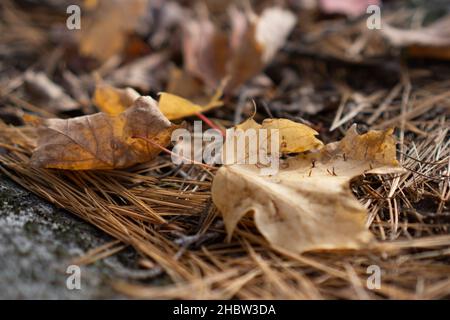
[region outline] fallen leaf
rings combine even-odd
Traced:
[[[426,27],[415,29],[399,29],[386,24],[383,25],[382,33],[389,39],[392,44],[399,46],[419,45],[428,46],[450,46],[450,14],[444,17]]]
[[[262,62],[265,64],[269,63],[274,57],[277,51],[280,50],[286,41],[288,36],[294,27],[296,22],[296,17],[289,11],[276,7],[265,9],[262,13],[256,24],[256,32],[255,37],[257,42],[261,45],[263,49]]]
[[[373,236],[367,229],[365,225],[367,214],[366,210],[354,196],[350,188],[350,181],[359,175],[372,173],[381,174],[402,172],[396,159],[395,139],[392,135],[393,130],[379,131],[371,131],[362,135],[358,134],[354,125],[341,141],[329,144],[317,152],[312,152],[287,159],[276,174],[269,176],[261,176],[258,165],[234,164],[221,167],[215,176],[212,187],[212,199],[223,216],[229,239],[240,220],[248,214],[253,214],[256,226],[261,233],[272,245],[297,253],[313,250],[332,249],[355,249],[367,247],[373,240]]]
[[[186,99],[176,95],[164,92],[163,92],[158,95],[160,96],[158,106],[163,115],[169,120],[175,120],[194,115],[198,113],[204,112],[223,105],[223,102],[219,99],[223,92],[219,89],[211,99],[210,102],[203,106],[196,104]],[[117,115],[123,112],[131,106],[136,99],[140,97],[140,94],[131,88],[120,89],[102,82],[97,84],[93,100],[94,104],[99,108],[99,110],[110,115]]]
[[[87,17],[85,22],[79,33],[80,40],[79,48],[82,55],[95,58],[100,61],[104,61],[113,56],[121,52],[125,46],[128,34],[137,28],[141,16],[145,13],[148,2],[147,0],[130,0],[126,1],[112,0],[103,0],[95,3],[95,5],[87,5],[93,11],[92,15]]]
[[[184,27],[183,43],[184,63],[185,68],[193,75],[203,80],[205,84],[211,88],[216,88],[226,73],[226,66],[227,60],[230,54],[227,35],[223,32],[217,30],[211,21],[206,17],[189,20]]]
[[[98,83],[96,87],[93,100],[94,104],[98,107],[100,111],[107,113],[111,115],[116,115],[121,113],[131,106],[136,99],[140,97],[140,94],[131,88],[120,89],[104,83]]]
[[[448,15],[425,27],[417,29],[399,29],[386,24],[383,25],[382,33],[393,45],[401,47],[406,47],[410,55],[416,57],[443,59],[450,59],[450,15]]]
[[[114,86],[123,87],[132,87],[142,91],[148,92],[151,89],[155,91],[159,91],[161,86],[159,76],[166,76],[166,67],[168,56],[165,52],[158,52],[138,59],[119,68],[106,77],[106,80]]]
[[[198,113],[205,112],[219,106],[223,105],[222,101],[219,100],[216,94],[212,99],[206,106],[202,106],[195,104],[188,100],[173,94],[162,92],[160,95],[159,103],[159,107],[162,113],[170,120],[180,119],[186,117],[192,116]]]
[[[231,26],[232,26],[230,42],[231,48],[231,55],[228,59],[226,67],[226,73],[230,78],[226,91],[231,92],[260,72],[264,67],[265,63],[263,61],[264,49],[261,43],[259,43],[256,37],[256,31],[257,27],[256,22],[257,18],[251,19],[247,14],[232,7],[230,11]]]
[[[173,66],[170,71],[168,82],[165,91],[169,92],[169,93],[184,97],[189,100],[194,101],[198,103],[198,99],[204,99],[203,89],[204,87],[201,81],[186,71]]]
[[[273,130],[271,129],[279,130],[279,138],[280,152],[285,153],[298,153],[322,147],[323,143],[315,137],[318,133],[313,129],[305,125],[286,119],[265,119],[262,124],[262,129]]]
[[[206,17],[190,21],[186,24],[183,41],[183,53],[186,70],[202,80],[210,88],[215,89],[226,76],[230,78],[224,91],[230,92],[260,72],[273,58],[276,52],[281,48],[296,22],[296,18],[290,11],[275,7],[265,9],[259,18],[245,13],[233,7],[230,10],[231,32],[230,36],[218,30],[212,22]]]
[[[150,97],[139,97],[132,106],[119,115],[109,115],[105,113],[100,113],[68,119],[54,119],[42,120],[45,126],[41,126],[38,131],[38,144],[31,157],[31,165],[39,167],[76,170],[105,169],[125,168],[137,164],[152,160],[162,150],[157,145],[164,147],[170,143],[171,133],[177,126],[171,124],[160,112],[156,102]],[[152,140],[154,144],[147,141]]]
[[[279,136],[279,150],[282,154],[297,153],[321,148],[324,144],[314,136],[319,134],[313,129],[305,125],[286,119],[266,119],[260,124],[256,122],[253,118],[250,118],[245,121],[234,128],[236,131],[241,130],[245,133],[247,130],[251,129],[255,130],[258,147],[267,150],[271,150],[270,141],[270,136],[271,130],[278,130]],[[259,141],[259,129],[267,130],[267,141]],[[226,164],[235,163],[236,159],[226,159],[226,149],[224,150],[225,162]],[[246,140],[245,143],[246,153],[245,157],[247,158],[247,155],[250,149],[248,145],[250,140]]]

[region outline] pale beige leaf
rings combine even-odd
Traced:
[[[295,16],[292,12],[276,7],[265,9],[259,19],[256,28],[255,36],[258,42],[264,49],[262,59],[263,63],[267,63],[271,61],[277,52],[284,44],[288,36],[294,27],[297,20]]]
[[[288,159],[281,167],[277,174],[270,176],[261,176],[259,166],[236,164],[222,167],[217,173],[213,182],[212,191],[213,201],[222,214],[230,238],[238,222],[247,214],[253,214],[256,226],[265,238],[274,246],[279,247],[298,253],[312,250],[335,249],[355,249],[367,247],[373,240],[372,234],[368,231],[365,225],[367,214],[365,209],[354,196],[350,188],[351,179],[365,173],[375,172],[378,167],[381,173],[399,172],[400,169],[395,158],[395,141],[390,131],[373,131],[359,136],[353,126],[342,141],[327,145],[318,152],[313,152]]]
[[[392,44],[399,46],[406,46],[415,45],[436,47],[441,46],[450,46],[450,14],[427,26],[419,29],[399,29],[386,24],[385,24],[381,30],[385,37],[387,37]]]

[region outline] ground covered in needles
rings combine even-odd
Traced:
[[[48,271],[63,272],[68,263],[92,270],[82,297],[121,297],[187,299],[438,299],[450,298],[450,139],[450,8],[445,1],[371,1],[381,7],[382,29],[368,29],[368,1],[349,1],[353,5],[341,6],[335,1],[169,1],[76,1],[82,12],[81,29],[69,30],[66,9],[73,1],[7,1],[0,3],[0,203],[0,250],[7,258],[0,263],[0,278],[6,279],[7,297],[78,298],[76,292],[67,292],[61,279]],[[255,177],[253,169],[234,164],[175,163],[171,133],[179,127],[195,133],[195,120],[202,123],[202,132],[211,129],[221,136],[229,127],[254,128],[276,127],[281,131],[280,173],[270,178]],[[381,285],[375,289],[367,287],[368,271],[375,266],[381,269]],[[44,282],[61,283],[61,289],[46,289]],[[48,261],[49,269],[35,267],[41,260]],[[18,261],[20,268],[14,271],[13,261]],[[68,236],[68,229],[80,230]]]

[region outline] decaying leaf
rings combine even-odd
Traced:
[[[205,17],[190,21],[186,24],[183,42],[183,51],[186,70],[203,80],[210,88],[216,88],[222,79],[228,76],[230,79],[225,90],[231,91],[260,72],[266,64],[270,62],[276,52],[280,49],[296,22],[295,16],[289,11],[275,7],[264,10],[260,17],[246,14],[234,8],[230,9],[231,31],[230,37],[219,30]]]
[[[183,49],[184,53],[184,60],[185,68],[193,75],[203,80],[209,87],[214,88],[219,85],[220,81],[226,75],[226,63],[230,53],[228,43],[228,39],[225,33],[218,31],[210,20],[206,16],[199,19],[193,19],[187,22],[184,29]]]
[[[92,15],[86,19],[86,26],[83,26],[80,33],[80,51],[82,55],[89,56],[97,59],[103,61],[109,58],[123,50],[126,43],[128,33],[132,32],[136,28],[140,18],[146,11],[148,0],[130,0],[126,1],[112,0],[103,0],[91,8],[96,9]],[[86,9],[90,8],[89,4]]]
[[[405,30],[396,28],[389,25],[385,24],[381,30],[384,36],[394,45],[402,47],[407,47],[410,54],[414,56],[443,59],[450,59],[450,14],[427,26],[419,29],[407,29]]]
[[[277,7],[273,7],[265,10],[262,13],[256,24],[255,37],[257,42],[261,45],[263,49],[262,62],[265,64],[269,63],[274,57],[277,51],[281,49],[294,26],[296,22],[296,17],[290,12]]]
[[[69,119],[53,119],[43,120],[45,126],[39,128],[38,147],[34,150],[31,160],[32,165],[39,167],[75,170],[106,169],[125,168],[135,164],[149,161],[162,151],[158,146],[167,146],[171,138],[171,133],[176,127],[160,113],[156,102],[150,97],[144,96],[137,99],[132,106],[119,115],[109,115],[105,113],[101,113]],[[147,141],[151,140],[154,144]]]
[[[116,115],[121,113],[131,106],[136,99],[140,97],[140,94],[131,88],[120,89],[104,83],[99,83],[96,87],[93,100],[94,104],[103,112],[108,113],[106,114]]]
[[[392,135],[392,130],[380,131],[372,131],[359,136],[354,125],[341,141],[329,144],[319,151],[302,154],[283,163],[277,174],[270,176],[261,176],[258,166],[237,164],[223,166],[217,173],[213,182],[212,191],[213,200],[223,216],[229,238],[239,221],[246,215],[252,213],[257,228],[272,245],[297,253],[313,250],[330,249],[353,249],[364,248],[374,239],[365,226],[366,210],[355,198],[350,188],[350,182],[353,178],[366,173],[382,174],[400,172],[401,170],[396,159],[395,139]]]

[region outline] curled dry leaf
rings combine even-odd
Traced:
[[[89,56],[97,59],[103,61],[119,53],[124,49],[127,39],[128,34],[136,29],[140,19],[146,11],[148,0],[129,0],[125,1],[115,0],[101,0],[98,5],[92,6],[88,5],[86,9],[94,8],[95,12],[86,19],[86,25],[82,27],[79,34],[80,40],[80,51],[82,55]]]
[[[34,150],[31,160],[31,164],[39,167],[78,170],[124,168],[153,159],[162,150],[158,146],[167,146],[170,142],[172,131],[177,127],[161,114],[155,101],[150,97],[139,97],[130,108],[118,115],[109,115],[105,113],[101,113],[69,119],[53,119],[43,120],[44,126],[39,127],[38,136],[38,147]],[[155,142],[150,144],[149,140]]]
[[[226,62],[230,54],[227,35],[223,32],[217,30],[211,21],[206,16],[199,19],[193,19],[187,22],[184,29],[183,47],[185,68],[193,75],[203,80],[209,87],[214,88],[219,85],[222,78],[226,73]]]
[[[135,60],[117,69],[105,78],[113,85],[121,87],[132,87],[145,92],[152,90],[158,91],[162,86],[161,81],[161,77],[164,77],[167,72],[166,68],[168,56],[165,52],[158,52],[151,54]]]
[[[261,17],[254,17],[246,14],[234,8],[230,9],[231,31],[230,37],[217,29],[213,23],[206,18],[191,20],[186,24],[183,42],[183,50],[185,65],[187,71],[203,80],[205,84],[211,88],[217,88],[221,80],[228,76],[229,81],[224,91],[231,91],[260,72],[266,64],[272,60],[276,52],[281,48],[296,22],[296,17],[289,11],[276,7],[264,9]]]
[[[396,28],[386,24],[383,25],[382,32],[385,37],[394,45],[408,48],[409,53],[414,56],[442,59],[450,59],[450,14],[427,26],[419,29],[413,29],[405,30]]]
[[[238,222],[247,214],[253,213],[256,226],[262,234],[273,246],[282,248],[298,253],[312,250],[329,249],[354,249],[363,248],[370,244],[373,239],[372,235],[365,226],[366,210],[353,195],[349,184],[353,178],[366,173],[384,174],[402,172],[396,159],[395,139],[392,135],[392,130],[380,131],[372,131],[359,136],[354,125],[341,141],[329,144],[319,151],[300,155],[294,158],[290,158],[282,165],[277,174],[270,176],[261,176],[258,166],[234,164],[222,167],[217,173],[213,182],[212,191],[213,201],[222,214],[230,238]]]

